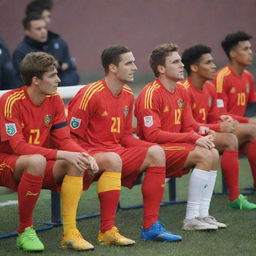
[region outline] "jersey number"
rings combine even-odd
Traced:
[[[121,120],[120,117],[112,117],[111,120],[112,118],[111,132],[120,133]]]
[[[174,111],[175,116],[175,124],[181,124],[181,109],[176,109],[174,110],[175,112]]]
[[[36,144],[36,145],[40,144],[39,137],[40,139],[40,130],[38,129],[31,129],[30,132],[29,140],[29,144]]]
[[[200,115],[201,113],[202,119],[202,120],[206,120],[206,115],[205,108],[200,108],[199,111]]]
[[[238,97],[237,100],[237,105],[240,106],[244,106],[245,104],[246,98],[245,93],[238,93],[237,96]]]

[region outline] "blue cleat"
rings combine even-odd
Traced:
[[[141,231],[141,238],[145,240],[168,242],[172,242],[181,241],[182,239],[182,237],[178,235],[175,235],[165,229],[164,226],[159,222],[155,222],[150,228],[145,230],[143,228]]]

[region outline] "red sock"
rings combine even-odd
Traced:
[[[40,193],[41,187],[42,187],[43,177],[41,176],[36,176],[29,173],[25,171],[22,176],[18,187],[18,200],[19,216],[20,220],[18,232],[20,233],[24,232],[24,229],[33,225],[32,218],[32,213]]]
[[[101,226],[100,228],[101,232],[105,232],[110,229],[115,225],[115,217],[118,204],[120,196],[120,190],[113,190],[109,191],[98,193],[99,201],[100,199],[101,217]]]
[[[142,190],[144,206],[144,229],[147,229],[151,227],[154,223],[158,221],[158,216],[160,204],[161,203],[164,192],[165,178],[165,167],[151,167],[146,170],[146,172],[142,185]]]
[[[240,193],[239,188],[239,170],[238,151],[236,150],[226,150],[228,151],[224,151],[223,156],[222,154],[221,165],[222,171],[224,175],[228,187],[229,193],[229,201],[233,201],[237,199]]]
[[[247,154],[248,160],[250,164],[252,175],[253,177],[254,187],[256,187],[256,141],[251,141],[253,142],[248,143],[247,150]]]

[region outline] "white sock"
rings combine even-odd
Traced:
[[[199,216],[201,217],[205,217],[209,216],[209,212],[210,204],[214,188],[217,175],[217,171],[215,170],[211,170],[209,173],[208,186],[205,188],[204,189],[203,194],[200,205],[199,212]]]
[[[194,169],[190,176],[188,188],[188,195],[186,213],[185,219],[192,219],[196,217],[199,217],[199,210],[202,197],[202,194],[205,186],[208,185],[209,176],[208,171],[206,171],[199,169]]]

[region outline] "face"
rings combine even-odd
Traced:
[[[247,66],[251,64],[252,64],[253,56],[252,48],[251,45],[250,41],[246,40],[248,41],[240,41],[236,47],[230,51],[231,60],[236,62],[242,65]]]
[[[25,34],[29,37],[39,42],[46,42],[47,40],[47,30],[45,21],[42,19],[38,20],[35,20],[31,21],[31,25],[30,29],[26,30],[25,29]]]
[[[212,55],[209,53],[205,53],[207,54],[203,54],[199,60],[198,63],[191,66],[192,71],[193,71],[200,77],[205,79],[206,80],[211,80],[215,77],[214,76],[216,70],[216,66],[214,63]]]
[[[55,67],[49,71],[44,73],[42,79],[36,78],[37,84],[38,82],[38,87],[41,93],[45,95],[54,95],[57,91],[58,83],[60,82],[60,78],[58,76],[56,68]]]
[[[136,65],[135,64],[135,59],[131,51],[120,55],[120,61],[116,67],[116,69],[115,71],[117,79],[124,83],[129,82],[133,82],[134,80],[134,73],[137,69]]]
[[[45,21],[47,26],[48,26],[51,20],[51,12],[48,10],[44,10],[42,13],[41,18]]]
[[[160,75],[164,75],[167,78],[174,81],[179,81],[184,79],[184,64],[182,63],[180,55],[179,56],[178,52],[172,52],[166,57],[164,66],[158,66],[158,67],[160,74]]]

